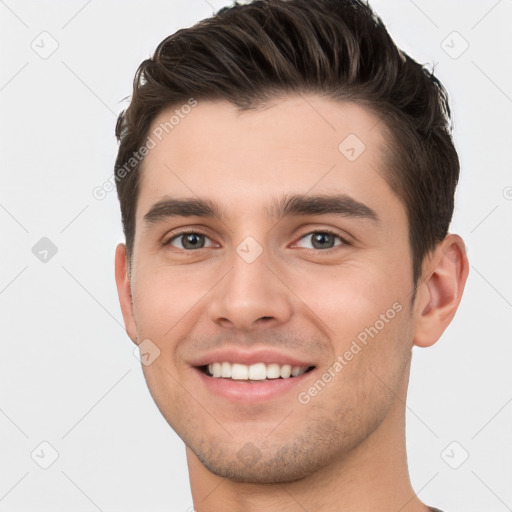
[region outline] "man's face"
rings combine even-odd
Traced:
[[[341,460],[393,415],[399,401],[405,397],[416,313],[409,306],[413,284],[407,217],[403,206],[383,178],[383,126],[374,115],[352,103],[339,103],[312,95],[277,98],[263,109],[238,113],[228,101],[200,102],[152,149],[145,159],[137,208],[132,277],[133,323],[127,322],[128,333],[140,343],[147,339],[159,348],[159,356],[143,370],[151,393],[162,414],[196,457],[213,473],[240,481],[281,482],[301,478],[336,460]],[[205,200],[219,207],[216,217],[192,209],[175,216],[160,202],[170,200]],[[152,130],[169,120],[175,106],[156,118]],[[319,198],[307,207],[308,198],[338,196],[327,209]],[[287,197],[303,196],[280,211]],[[299,367],[298,376],[287,377],[291,367]]]

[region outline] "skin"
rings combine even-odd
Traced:
[[[435,343],[452,320],[461,299],[468,272],[463,240],[450,233],[424,261],[423,272],[414,304],[409,304],[413,288],[407,217],[403,206],[384,179],[384,128],[375,116],[356,104],[310,96],[281,96],[258,110],[240,113],[226,101],[201,101],[145,158],[136,215],[136,231],[130,279],[124,243],[116,249],[116,280],[127,333],[136,345],[149,338],[159,349],[161,355],[143,369],[150,392],[165,419],[185,442],[194,506],[198,512],[231,511],[428,511],[415,495],[409,480],[405,447],[405,406],[412,345],[426,347]],[[315,364],[297,388],[262,403],[234,403],[207,390],[190,361],[199,354],[228,345],[250,349],[267,345]],[[330,214],[293,216],[276,221],[265,212],[270,200],[288,194],[328,194],[345,193],[374,209],[381,222]],[[143,218],[153,204],[170,195],[176,198],[208,198],[221,204],[225,214],[220,218],[180,217],[146,225]],[[397,303],[402,308],[306,405],[299,402],[297,393],[307,391],[350,347],[353,340]],[[207,235],[206,248],[185,249],[182,238],[175,238],[172,245],[162,245],[185,226]],[[367,148],[355,161],[349,161],[337,148],[348,134],[356,134]],[[312,245],[312,231],[334,230],[349,243],[336,239],[329,253]],[[249,265],[235,249],[249,235],[262,247],[262,254]],[[168,119],[175,106],[159,116],[152,127]]]

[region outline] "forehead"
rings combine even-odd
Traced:
[[[383,177],[385,169],[383,152],[386,142],[384,127],[378,117],[364,108],[352,102],[340,102],[314,95],[280,97],[256,110],[239,111],[233,104],[223,100],[200,101],[193,107],[182,108],[178,105],[163,111],[154,121],[148,134],[154,145],[143,161],[137,215],[138,223],[151,206],[166,196],[209,198],[222,205],[227,216],[251,215],[262,211],[262,205],[282,194],[317,194],[342,193],[371,204],[375,210],[394,208],[399,212],[401,205]]]

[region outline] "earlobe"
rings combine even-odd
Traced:
[[[460,303],[469,271],[469,265],[463,240],[459,235],[449,234],[437,247],[427,264],[425,272],[426,278],[421,282],[417,300],[416,323],[414,338],[414,344],[423,347],[431,346],[439,339],[452,320]]]
[[[134,318],[131,288],[131,283],[128,277],[128,264],[125,244],[119,243],[116,248],[115,259],[115,276],[119,299],[127,334],[135,344],[137,344],[136,327]]]

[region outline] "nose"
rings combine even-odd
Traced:
[[[264,252],[254,261],[250,263],[246,261],[235,252],[232,258],[232,265],[230,270],[221,280],[212,292],[209,310],[210,319],[214,322],[225,328],[248,331],[266,327],[275,327],[288,321],[292,313],[291,292],[278,276],[278,272],[270,267]]]

